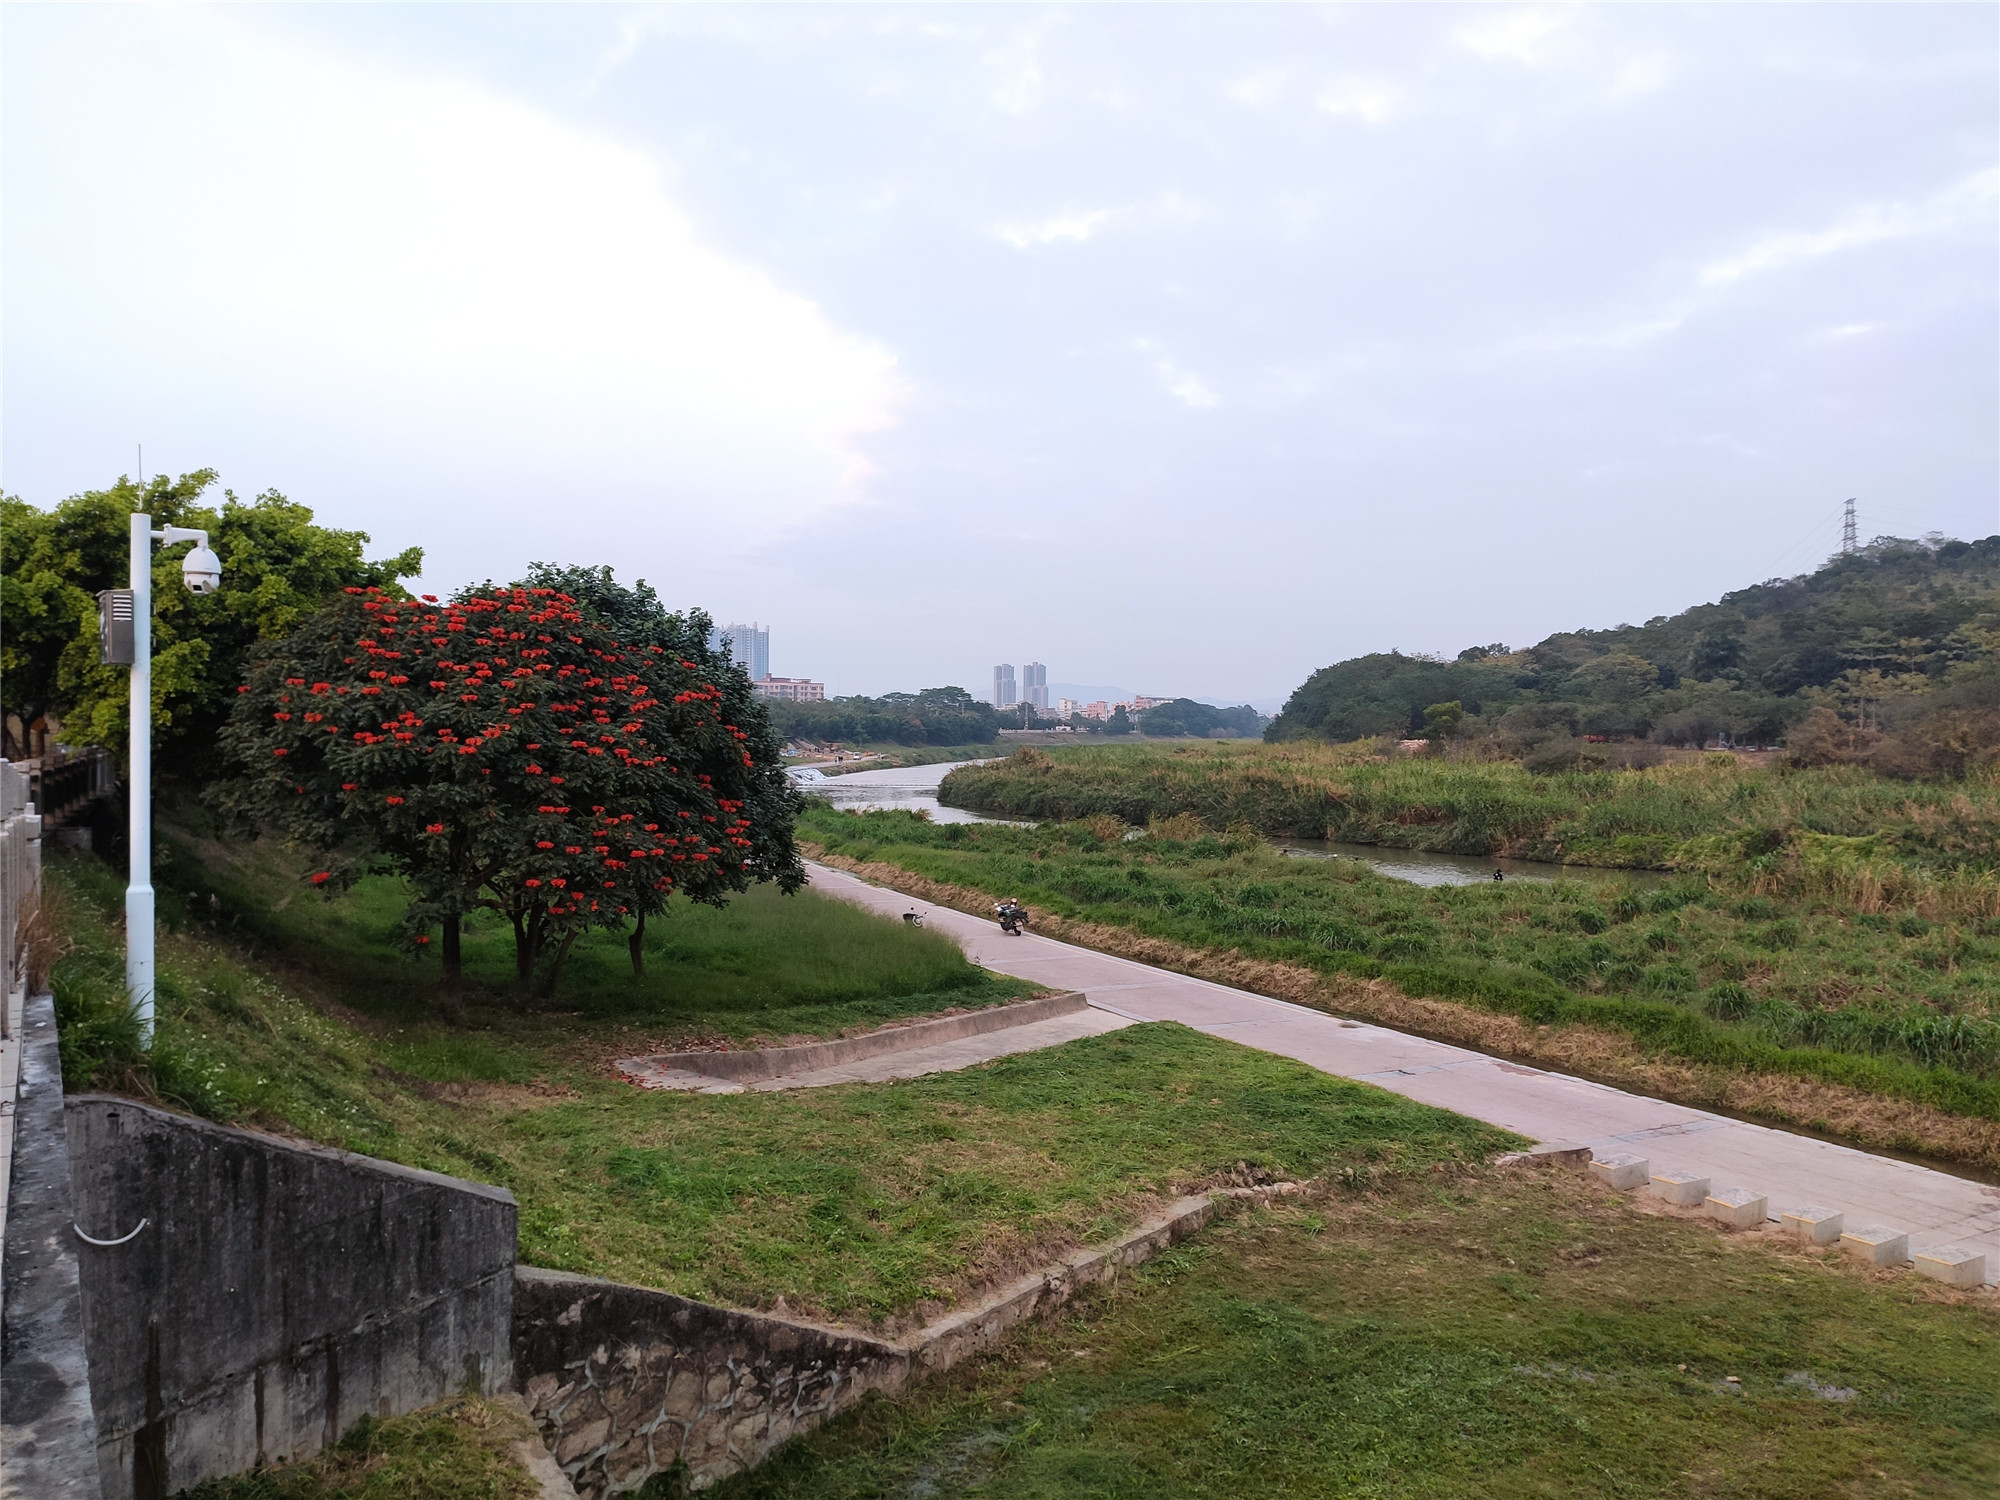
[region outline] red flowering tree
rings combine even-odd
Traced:
[[[769,726],[737,724],[732,694],[700,662],[655,644],[630,644],[557,590],[485,587],[451,602],[397,599],[375,589],[353,589],[276,647],[241,687],[223,743],[238,773],[222,798],[240,822],[270,829],[339,855],[314,881],[343,882],[371,863],[405,875],[413,894],[403,922],[410,943],[424,949],[437,928],[448,998],[459,989],[461,919],[480,907],[505,912],[515,926],[518,972],[550,986],[577,934],[593,926],[620,927],[666,909],[675,894],[714,905],[758,879],[794,889],[803,881],[790,826],[798,801],[786,786]]]

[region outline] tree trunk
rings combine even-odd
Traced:
[[[643,945],[646,923],[646,913],[642,910],[638,915],[633,931],[629,937],[628,944],[634,977],[638,979],[645,979],[645,968],[643,950]]]
[[[514,911],[510,913],[516,941],[516,955],[517,981],[526,982],[532,974],[533,951],[530,926],[519,911]]]
[[[539,994],[542,999],[552,998],[562,969],[578,933],[573,930],[565,934],[558,947],[554,950],[544,974]]]
[[[448,1017],[455,1019],[463,1012],[461,994],[462,974],[461,921],[460,914],[450,913],[442,919],[441,954],[443,973],[440,995],[442,1008]]]

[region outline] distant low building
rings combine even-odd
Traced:
[[[773,677],[766,675],[752,682],[753,691],[759,696],[790,701],[824,701],[826,696],[824,683],[802,678]]]
[[[1135,695],[1129,706],[1132,712],[1142,712],[1151,708],[1168,704],[1177,700],[1172,698]]]
[[[1078,700],[1070,698],[1060,698],[1058,706],[1058,713],[1062,718],[1067,718],[1082,714],[1085,706]]]

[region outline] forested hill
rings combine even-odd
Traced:
[[[1346,660],[1318,670],[1295,692],[1267,732],[1269,739],[1410,736],[1426,733],[1426,710],[1456,701],[1466,715],[1461,732],[1548,731],[1693,743],[1726,734],[1741,740],[1774,741],[1822,705],[1862,732],[1896,725],[1946,704],[1990,708],[2000,636],[2000,535],[1973,542],[1882,538],[1855,553],[1837,556],[1812,574],[1759,584],[1646,624],[1556,634],[1531,647],[1474,646],[1451,660],[1391,652]]]

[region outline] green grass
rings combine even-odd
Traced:
[[[719,1500],[855,1500],[920,1495],[939,1500],[1232,1500],[1251,1495],[1436,1500],[1500,1497],[1985,1497],[2000,1490],[2000,1334],[1990,1297],[1954,1300],[1903,1274],[1887,1280],[1834,1258],[1724,1235],[1701,1223],[1652,1216],[1569,1175],[1501,1175],[1288,1205],[1213,1228],[1057,1322],[1025,1328],[1002,1355],[891,1401],[874,1400],[712,1491]]]
[[[682,903],[648,925],[645,978],[634,978],[624,935],[593,932],[579,941],[565,965],[556,1001],[564,1008],[589,1014],[699,1023],[726,1035],[742,1035],[782,1012],[788,1030],[811,1034],[908,1013],[901,1000],[923,996],[922,1009],[936,1009],[942,993],[990,989],[992,981],[943,936],[882,921],[842,903],[759,884],[720,909]],[[370,1013],[398,1014],[421,1007],[438,977],[434,961],[412,959],[398,947],[397,922],[408,896],[399,879],[373,875],[330,901],[303,883],[307,867],[281,845],[224,846],[182,834],[169,834],[171,856],[159,872],[165,921],[187,930],[211,929],[249,942],[267,953],[305,962],[348,1003]],[[476,912],[467,917],[464,936],[464,977],[475,994],[518,1003],[512,928],[498,913]]]
[[[1743,857],[1755,857],[1809,837],[1868,841],[1871,858],[1908,876],[1972,883],[1967,892],[1935,892],[1930,899],[1965,897],[1999,914],[2000,782],[1989,774],[1957,782],[1896,781],[1859,767],[1755,768],[1725,753],[1639,771],[1603,770],[1533,775],[1516,762],[1476,762],[1424,757],[1374,758],[1351,746],[1222,742],[1171,747],[1109,746],[1019,753],[992,765],[965,768],[949,776],[944,800],[994,816],[1065,821],[1105,814],[1135,826],[1178,815],[1193,815],[1214,830],[1243,826],[1267,835],[1295,835],[1463,854],[1491,854],[1614,867],[1675,867],[1689,841],[1748,834]]]
[[[281,969],[255,961],[218,929],[169,932],[160,950],[160,1035],[150,1069],[131,1050],[87,1052],[79,1040],[119,1011],[115,876],[85,857],[52,859],[49,875],[72,950],[57,966],[67,1083],[148,1089],[199,1114],[276,1127],[371,1155],[508,1187],[520,1201],[523,1260],[743,1305],[775,1305],[864,1321],[892,1319],[1137,1223],[1156,1203],[1247,1162],[1277,1176],[1418,1171],[1498,1150],[1514,1138],[1441,1111],[1169,1025],[1133,1029],[968,1070],[889,1085],[717,1096],[641,1090],[612,1075],[609,1060],[658,1048],[661,1010],[526,1012],[504,1002],[471,1007],[465,1025],[443,1026],[396,997],[360,993],[372,960],[333,949],[366,925],[343,926],[337,901],[323,945],[290,950]],[[736,903],[715,930],[741,939],[691,949],[689,986],[734,1007],[767,989],[742,955],[772,955],[800,907],[821,906],[831,932],[861,922],[922,954],[936,937],[805,895]],[[831,1000],[807,991],[795,1006],[669,1013],[676,1026],[754,1023],[775,1030],[868,1014],[868,1007],[991,1001],[1021,988],[1000,984],[890,1000]],[[284,914],[243,918],[264,945]],[[353,1005],[312,1004],[308,992]],[[786,974],[795,954],[769,962]]]
[[[1387,978],[1407,994],[1465,1002],[1544,1024],[1580,1023],[1620,1031],[1661,1054],[1725,1068],[1815,1077],[1982,1118],[2000,1118],[2000,917],[1940,923],[1914,914],[1858,913],[1828,904],[1757,896],[1695,874],[1645,891],[1614,881],[1492,884],[1424,889],[1374,873],[1360,863],[1285,858],[1253,835],[1204,835],[1198,825],[1128,841],[1115,825],[936,825],[904,813],[846,814],[815,808],[801,823],[801,835],[851,859],[884,861],[937,880],[1012,894],[1064,916],[1121,926],[1190,946],[1304,964],[1327,974]]]
[[[182,1493],[181,1500],[538,1500],[540,1489],[506,1451],[516,1440],[541,1441],[529,1420],[487,1401],[468,1398],[444,1403],[386,1421],[364,1416],[336,1445],[311,1459],[203,1484]]]

